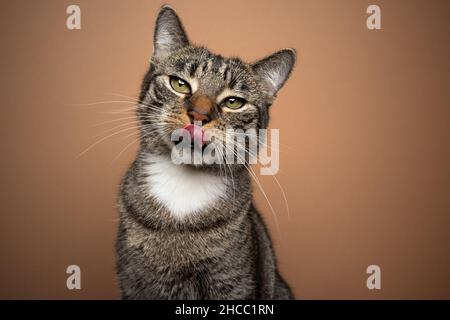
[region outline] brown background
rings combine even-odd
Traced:
[[[277,177],[285,191],[291,212],[289,220],[281,191],[272,177],[260,177],[276,213],[281,228],[277,233],[269,207],[259,192],[255,190],[257,201],[271,229],[281,269],[298,298],[352,299],[357,298],[450,298],[450,90],[449,1],[170,1],[183,20],[191,39],[225,55],[239,55],[250,62],[280,48],[291,46],[299,51],[299,64],[273,107],[271,128],[281,128],[281,170]],[[90,144],[118,130],[115,126],[131,120],[100,123],[133,115],[129,113],[111,113],[132,106],[127,102],[86,105],[79,104],[116,100],[130,100],[117,94],[135,98],[152,49],[153,23],[162,1],[56,1],[2,1],[0,9],[1,58],[0,193],[0,298],[119,298],[114,269],[114,247],[117,219],[115,201],[118,184],[136,150],[135,143],[113,160],[135,137],[130,129],[108,138],[77,158]],[[382,10],[382,31],[371,31],[366,28],[366,9],[369,4],[379,4]],[[82,12],[82,30],[66,30],[66,7],[73,3],[80,4]],[[66,290],[66,266],[76,264],[82,268],[82,291]],[[366,267],[372,264],[380,265],[382,270],[382,290],[369,291],[366,287]],[[120,128],[132,128],[131,123]]]

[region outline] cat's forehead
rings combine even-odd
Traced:
[[[245,92],[250,92],[257,89],[253,74],[249,66],[238,58],[227,58],[217,54],[212,53],[205,48],[191,46],[179,51],[168,59],[165,64],[165,71],[174,75],[186,79],[195,79],[201,83],[205,87],[209,87],[211,90],[225,87],[233,90]]]

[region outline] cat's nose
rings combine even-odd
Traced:
[[[208,115],[201,113],[200,113],[196,111],[189,111],[188,114],[192,121],[199,121],[203,123],[208,122],[210,121],[210,117]]]
[[[190,100],[189,106],[187,112],[192,122],[197,121],[204,123],[211,121],[212,115],[214,108],[214,104],[212,100],[208,96],[204,95],[194,96]]]

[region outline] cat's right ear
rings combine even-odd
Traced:
[[[154,57],[159,58],[165,58],[173,52],[182,48],[189,44],[188,38],[185,32],[181,22],[174,9],[167,5],[166,5],[161,8],[157,18],[154,34]]]
[[[288,79],[293,68],[296,60],[296,53],[295,49],[287,48],[274,53],[271,55],[251,65],[253,69],[259,76],[264,83],[268,94],[272,96],[276,96],[276,94],[281,88]]]

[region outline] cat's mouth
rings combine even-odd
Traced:
[[[174,141],[175,146],[179,146],[181,143],[185,147],[189,148],[190,147],[192,151],[199,151],[203,152],[209,143],[205,138],[205,132],[203,128],[199,126],[192,124],[184,126],[183,130],[185,130],[187,134],[179,137],[178,141]],[[188,141],[184,140],[187,139]]]
[[[192,140],[189,142],[184,141],[183,138],[184,137],[180,137],[178,141],[174,141],[174,145],[177,147],[182,146],[189,149],[189,148],[194,151],[199,151],[204,152],[206,148],[209,144],[209,142],[206,142],[202,144],[201,145],[197,144]]]
[[[206,144],[205,137],[205,133],[202,127],[199,126],[194,124],[188,124],[190,125],[186,125],[183,129],[187,131],[189,133],[191,140],[191,144],[201,145],[202,147]]]

